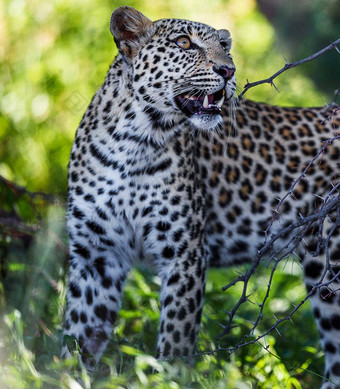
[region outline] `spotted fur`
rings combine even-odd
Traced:
[[[96,93],[79,126],[70,157],[68,226],[70,238],[70,271],[64,334],[74,336],[79,342],[83,360],[88,368],[93,368],[104,350],[116,319],[126,276],[133,265],[139,263],[154,268],[162,279],[160,328],[157,351],[159,358],[193,355],[202,312],[206,269],[208,265],[221,267],[252,261],[264,238],[264,232],[279,198],[290,188],[292,183],[321,146],[323,140],[333,136],[340,123],[339,113],[327,122],[322,109],[281,108],[243,100],[234,107],[233,95],[235,91],[234,65],[229,52],[232,40],[226,30],[218,31],[204,24],[172,19],[153,22],[131,7],[120,7],[112,15],[110,28],[120,52],[109,70],[103,86]],[[340,145],[333,145],[319,165],[308,172],[308,180],[302,181],[294,191],[295,197],[285,202],[284,222],[291,222],[299,214],[307,215],[316,209],[316,195],[322,196],[339,176]],[[322,298],[321,292],[311,298],[326,355],[326,377],[340,383],[340,306],[336,298]],[[314,258],[306,251],[299,254],[303,260],[307,288],[318,279],[324,267],[323,257]],[[335,266],[340,258],[340,241],[335,239],[331,248],[331,259]],[[275,232],[283,225],[279,220],[272,227]],[[220,112],[220,103],[224,97],[226,101]],[[63,356],[69,355],[64,345]]]

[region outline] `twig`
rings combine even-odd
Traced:
[[[2,183],[7,187],[11,189],[14,193],[19,194],[27,195],[32,199],[39,197],[51,203],[52,203],[56,204],[60,202],[58,198],[52,195],[41,192],[32,192],[28,191],[25,187],[20,186],[8,180],[2,176],[0,174],[0,183]]]
[[[295,187],[302,179],[306,174],[312,165],[324,152],[328,146],[328,145],[333,143],[335,140],[340,139],[340,135],[337,135],[332,138],[325,141],[324,140],[324,145],[321,147],[319,151],[307,165],[299,177],[296,178],[293,182],[290,188],[286,193],[279,201],[274,211],[273,211],[271,220],[267,227],[265,231],[265,244],[268,238],[268,236],[269,230],[270,230],[273,223],[276,219],[278,214],[279,214],[279,210],[282,204],[285,200],[288,197],[292,195]]]
[[[301,60],[291,63],[287,62],[281,69],[271,76],[266,79],[250,83],[248,80],[244,88],[244,89],[239,96],[239,99],[241,99],[247,91],[251,88],[261,84],[267,83],[271,85],[277,89],[273,81],[275,78],[287,70],[305,63],[313,60],[322,55],[329,50],[334,49],[339,53],[340,52],[337,46],[340,44],[340,38],[339,38],[326,47],[310,56]]]
[[[302,173],[293,182],[290,188],[281,199],[273,212],[272,217],[265,232],[265,239],[262,247],[258,252],[252,265],[244,274],[240,274],[237,278],[222,288],[225,291],[240,282],[243,282],[243,288],[241,296],[236,304],[228,314],[228,319],[226,325],[222,325],[223,331],[217,338],[218,341],[233,328],[232,323],[236,313],[242,304],[249,302],[249,298],[248,284],[251,277],[256,271],[265,254],[271,251],[270,257],[267,265],[274,260],[275,260],[269,276],[266,292],[264,297],[260,303],[258,303],[259,311],[251,329],[234,347],[226,348],[218,348],[232,352],[243,346],[257,342],[278,326],[282,321],[291,320],[291,317],[296,311],[309,297],[315,290],[329,285],[340,275],[340,271],[337,275],[332,268],[330,262],[329,244],[332,236],[340,225],[340,207],[339,182],[332,184],[332,187],[324,197],[316,212],[306,217],[300,215],[297,220],[269,237],[269,232],[282,204],[288,197],[293,195],[293,192],[298,182],[304,178],[308,170],[323,154],[328,146],[340,138],[339,134],[330,139],[325,139],[322,146],[314,157],[306,166]],[[317,256],[321,250],[324,250],[326,259],[325,268],[318,282],[314,284],[306,297],[285,318],[279,320],[268,330],[251,341],[247,340],[251,335],[254,339],[253,333],[264,316],[264,307],[268,299],[275,271],[280,261],[293,253],[300,243],[303,242],[306,235],[314,226],[316,226],[317,230],[318,243],[313,256]],[[336,220],[332,221],[333,225],[329,230],[327,236],[323,237],[323,226],[325,219],[335,212],[336,216]],[[285,243],[284,247],[274,248],[277,241],[288,236],[292,237]],[[327,271],[330,275],[331,281],[324,281]]]
[[[229,332],[234,317],[240,306],[247,301],[247,291],[248,283],[251,277],[255,272],[265,253],[273,246],[276,241],[292,232],[299,227],[304,227],[300,234],[293,235],[293,236],[284,247],[280,249],[280,253],[276,252],[272,255],[272,259],[276,254],[277,258],[270,274],[270,278],[268,284],[266,294],[262,302],[259,304],[260,310],[259,314],[250,332],[254,331],[263,315],[263,310],[265,303],[269,296],[270,288],[275,271],[279,262],[288,255],[294,251],[314,222],[324,219],[329,214],[336,209],[340,209],[340,194],[334,198],[332,198],[317,212],[299,220],[280,230],[277,234],[273,235],[269,241],[258,251],[255,261],[249,270],[238,278],[222,288],[223,291],[225,291],[239,282],[243,282],[243,287],[242,294],[238,301],[233,308],[231,312],[228,313],[229,317],[228,322],[224,327],[223,332],[216,339],[220,339]],[[337,228],[340,219],[339,217],[335,224]],[[328,244],[330,237],[329,235],[326,242]],[[334,233],[333,229],[331,229],[331,235]],[[324,270],[327,271],[328,267]]]
[[[14,217],[11,217],[11,215],[8,215],[4,216],[0,215],[0,232],[8,235],[8,234],[12,236],[31,236],[38,232],[40,227],[36,224],[32,225],[28,225]]]
[[[340,195],[336,198],[331,200],[331,204],[327,204],[322,211],[321,211],[304,219],[308,224],[322,212],[321,217],[325,217],[335,207],[337,211],[337,216],[333,226],[325,239],[326,253],[326,265],[318,281],[312,285],[308,293],[284,318],[278,319],[276,317],[276,322],[264,332],[256,337],[252,335],[263,315],[263,310],[265,302],[269,295],[269,290],[272,282],[273,276],[279,261],[287,255],[286,251],[279,260],[277,260],[270,274],[266,295],[263,300],[259,305],[260,307],[260,311],[256,320],[247,335],[243,336],[242,340],[232,347],[223,347],[219,346],[214,350],[197,354],[194,356],[208,355],[220,351],[226,351],[231,354],[240,348],[252,344],[257,343],[275,329],[283,322],[290,320],[295,312],[319,289],[323,287],[327,287],[339,278],[340,274],[340,270],[336,273],[331,267],[328,248],[329,242],[331,238],[340,224]],[[233,314],[229,313],[229,322],[224,328],[223,333],[216,339],[219,339],[226,334],[231,327],[230,326]],[[327,272],[331,272],[332,276],[325,280]],[[253,340],[247,340],[250,336]],[[243,300],[241,296],[239,301]],[[333,293],[336,291],[332,291],[329,293]],[[230,286],[235,283],[231,283]]]

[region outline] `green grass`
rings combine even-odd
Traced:
[[[158,277],[150,273],[132,270],[126,286],[122,308],[112,338],[97,370],[90,378],[76,361],[59,361],[63,310],[65,299],[67,268],[67,247],[64,209],[58,205],[44,211],[40,222],[41,227],[28,247],[23,245],[20,237],[7,237],[6,255],[2,256],[1,301],[4,318],[1,322],[0,367],[0,387],[5,388],[214,388],[316,388],[320,385],[323,366],[323,359],[313,318],[308,303],[301,307],[293,317],[293,322],[287,321],[271,334],[255,344],[241,348],[231,355],[225,351],[213,352],[219,347],[231,347],[236,345],[249,330],[258,313],[258,305],[265,292],[270,270],[263,266],[250,282],[251,301],[245,304],[236,317],[233,330],[218,343],[215,338],[221,331],[220,323],[226,323],[227,317],[225,311],[231,309],[240,295],[240,286],[235,286],[225,293],[220,288],[236,277],[241,268],[209,270],[204,311],[195,366],[190,368],[183,359],[172,362],[158,361],[154,358],[160,306],[158,298],[160,282]],[[289,260],[277,271],[265,310],[265,315],[254,335],[259,335],[275,323],[276,318],[284,317],[305,295],[299,267]]]

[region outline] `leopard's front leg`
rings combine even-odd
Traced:
[[[63,333],[65,341],[68,335],[77,341],[81,355],[81,359],[87,369],[93,370],[105,349],[108,342],[120,307],[122,294],[125,281],[132,264],[131,258],[134,252],[131,246],[134,237],[122,214],[117,214],[112,204],[111,198],[102,193],[101,202],[85,201],[81,198],[70,187],[68,221],[70,244],[70,266],[66,308]],[[71,356],[66,343],[64,342],[61,353],[63,359]]]
[[[182,356],[191,356],[195,354],[196,341],[200,325],[203,304],[206,272],[206,261],[202,245],[192,242],[178,247],[176,251],[177,257],[173,259],[161,261],[159,272],[162,280],[161,299],[161,309],[160,328],[157,351],[157,356],[161,359],[172,358]],[[186,250],[181,253],[186,245]]]

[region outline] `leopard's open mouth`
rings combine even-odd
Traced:
[[[179,109],[187,116],[207,114],[219,114],[225,98],[225,90],[224,88],[214,93],[209,95],[203,95],[201,91],[192,91],[192,92],[176,96],[175,101]]]

